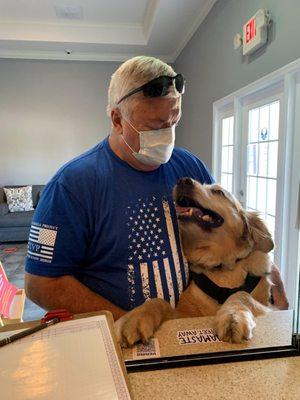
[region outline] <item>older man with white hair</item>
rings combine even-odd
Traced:
[[[191,177],[203,183],[212,183],[212,177],[203,163],[186,149],[174,148],[175,128],[181,116],[181,97],[184,91],[185,81],[181,74],[176,74],[172,67],[158,59],[150,57],[135,57],[122,64],[112,76],[109,89],[107,110],[112,122],[112,133],[95,147],[63,166],[46,186],[34,215],[29,239],[26,269],[26,292],[28,297],[45,309],[65,308],[75,313],[110,309],[115,319],[152,297],[160,297],[175,305],[181,293],[188,284],[188,268],[181,251],[176,216],[172,198],[172,188],[181,177]]]

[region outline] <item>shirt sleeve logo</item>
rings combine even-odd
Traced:
[[[50,263],[52,262],[58,227],[56,227],[44,224],[40,224],[33,222],[30,231],[28,246],[28,257],[33,259],[39,261]]]

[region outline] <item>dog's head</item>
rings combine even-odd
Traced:
[[[272,238],[264,222],[259,218],[257,213],[244,210],[239,202],[228,192],[217,184],[203,185],[190,178],[181,178],[173,189],[173,198],[175,202],[177,215],[179,223],[184,254],[191,263],[206,269],[211,269],[221,264],[229,267],[233,267],[237,259],[245,258],[252,250],[259,250],[266,253],[270,251],[274,246]]]

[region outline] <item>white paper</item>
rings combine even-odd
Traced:
[[[54,325],[6,346],[0,348],[0,377],[1,399],[10,400],[61,400],[70,399],[74,400],[93,399],[110,400],[119,399],[126,400],[130,398],[123,373],[113,343],[105,316],[92,317],[65,322]]]
[[[202,328],[204,329],[196,330],[186,330],[178,331],[177,334],[177,338],[178,342],[180,345],[184,345],[199,344],[199,343],[206,344],[210,343],[221,342],[212,328]]]

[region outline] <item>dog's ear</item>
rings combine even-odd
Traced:
[[[242,218],[244,222],[244,230],[242,236],[242,240],[247,240],[252,239],[254,242],[254,246],[253,250],[258,250],[267,253],[274,248],[274,244],[270,233],[268,230],[264,221],[260,218],[256,212],[244,211],[242,214]]]

